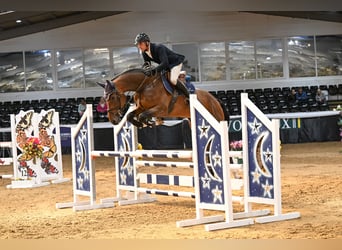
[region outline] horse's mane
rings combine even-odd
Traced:
[[[122,72],[116,75],[115,75],[113,79],[111,79],[112,81],[119,77],[119,76],[129,73],[142,73],[144,72],[142,68],[131,68],[133,69],[129,69]]]

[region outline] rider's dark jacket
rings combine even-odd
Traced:
[[[159,72],[163,70],[167,70],[168,71],[174,67],[174,66],[178,65],[184,61],[185,57],[182,55],[176,53],[165,46],[161,44],[158,44],[150,43],[150,50],[152,58],[145,52],[142,53],[144,61],[147,62],[152,62],[152,61],[158,64],[160,64],[154,69]]]

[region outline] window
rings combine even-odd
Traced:
[[[257,69],[256,71],[257,75],[257,79],[268,78],[283,77],[283,49],[282,40],[278,39],[268,39],[266,40],[262,40],[256,41],[256,55]]]
[[[88,49],[84,50],[84,57],[85,79],[85,87],[97,87],[96,81],[97,82],[102,82],[104,78],[105,79],[111,78],[110,74],[110,70],[109,51],[107,48],[98,48],[94,49]]]
[[[229,55],[230,76],[231,80],[237,80],[256,79],[255,51],[254,46],[254,41],[237,41],[228,43]]]
[[[288,53],[289,69],[289,73],[290,77],[311,77],[316,76],[315,56],[314,47],[314,38],[310,36],[307,37],[303,36],[293,37],[288,38]]]
[[[82,50],[62,50],[56,52],[57,66],[57,70],[58,88],[83,88],[84,86],[83,71],[83,67]]]
[[[25,91],[25,79],[24,81],[25,75],[23,65],[23,52],[13,52],[9,53],[0,53],[0,92],[18,92]]]
[[[225,46],[223,42],[221,43],[205,43],[200,45],[200,63],[201,77],[201,81],[213,81],[226,80],[226,63]]]
[[[173,50],[177,53],[181,54],[185,56],[185,61],[184,61],[182,70],[185,70],[187,73],[187,75],[191,76],[191,81],[199,81],[198,56],[198,48],[197,44],[176,44],[178,45],[173,45]]]
[[[123,48],[117,48],[113,49],[113,55],[114,71],[114,75],[118,74],[126,70],[134,68],[139,68],[142,66],[143,62],[142,56],[140,55],[138,50],[137,47],[127,47]]]
[[[342,35],[336,36],[316,36],[316,50],[317,66],[318,76],[342,75]]]
[[[25,66],[26,88],[27,91],[38,91],[53,90],[54,88],[52,74],[52,67],[51,50],[39,50],[37,51],[31,51],[25,52]]]

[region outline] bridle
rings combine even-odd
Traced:
[[[119,116],[121,120],[126,113],[130,106],[131,101],[133,98],[133,96],[130,96],[130,98],[126,98],[126,97],[124,94],[118,92],[114,86],[114,90],[113,90],[110,92],[105,94],[105,99],[107,104],[114,93],[115,95],[119,101],[120,104],[119,109],[113,108],[107,109],[107,113],[109,113],[115,116]],[[144,79],[143,80],[136,89],[135,92],[138,93],[143,87],[149,77],[145,75]],[[122,107],[121,104],[122,104],[121,99],[123,97],[123,95],[126,99],[124,104]],[[156,80],[155,78],[153,82],[157,81]]]
[[[117,115],[121,118],[120,119],[124,116],[128,109],[130,105],[130,101],[132,98],[131,96],[131,98],[127,100],[127,97],[123,106],[121,106],[122,102],[121,97],[125,96],[126,97],[125,95],[119,93],[118,91],[114,90],[111,93],[107,94],[106,102],[107,101],[108,103],[113,94],[118,98],[119,102],[119,109],[116,110],[116,108],[107,109],[107,112],[110,113],[115,116]]]

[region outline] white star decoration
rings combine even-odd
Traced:
[[[210,128],[210,125],[206,125],[204,119],[202,119],[202,125],[198,126],[198,130],[199,129],[201,133],[200,134],[200,139],[204,136],[206,138],[208,138],[208,132]]]
[[[220,168],[222,166],[221,163],[221,158],[222,158],[218,153],[218,151],[216,151],[214,155],[212,157],[214,161],[213,165],[216,166],[217,164]]]
[[[268,147],[265,153],[264,151],[263,154],[265,157],[265,162],[268,161],[272,162],[270,161],[272,161],[272,156],[273,154],[269,149]]]
[[[84,180],[89,180],[90,178],[90,174],[89,170],[86,169],[83,171],[84,175]]]
[[[268,182],[267,178],[265,184],[262,184],[262,188],[264,189],[264,193],[263,195],[264,197],[269,196],[267,197],[272,198],[271,193],[272,188],[273,190],[273,185],[269,185]]]
[[[201,177],[201,182],[202,180],[203,186],[201,187],[206,188],[210,189],[210,182],[211,180],[208,176],[206,172],[204,175],[204,177]]]
[[[216,202],[218,199],[221,204],[222,202],[222,190],[219,190],[217,184],[215,188],[215,189],[212,190],[212,194],[214,195],[213,202],[213,203],[217,203]]]
[[[130,134],[131,128],[128,124],[128,122],[126,122],[123,128],[123,136],[127,138],[128,137],[130,137]]]
[[[120,177],[121,181],[122,186],[123,185],[126,185],[127,184],[126,181],[127,177],[125,173],[123,172],[121,172],[120,175],[121,179]]]
[[[253,177],[252,183],[256,183],[255,182],[259,184],[260,184],[260,180],[261,174],[256,168],[254,172],[253,170],[251,173]]]
[[[133,174],[133,170],[134,170],[130,163],[128,163],[127,166],[127,174],[130,176],[134,175]]]
[[[251,132],[252,130],[252,134],[258,134],[260,133],[260,129],[262,125],[260,122],[259,124],[257,120],[255,117],[253,122],[248,122],[248,126],[252,129]]]
[[[81,153],[79,149],[80,148],[78,148],[75,154],[76,158],[76,161],[79,162],[81,161]]]
[[[81,140],[85,141],[84,140],[86,139],[87,135],[87,129],[82,128],[80,131],[81,135]]]
[[[83,189],[83,180],[80,176],[77,180],[78,189]]]

